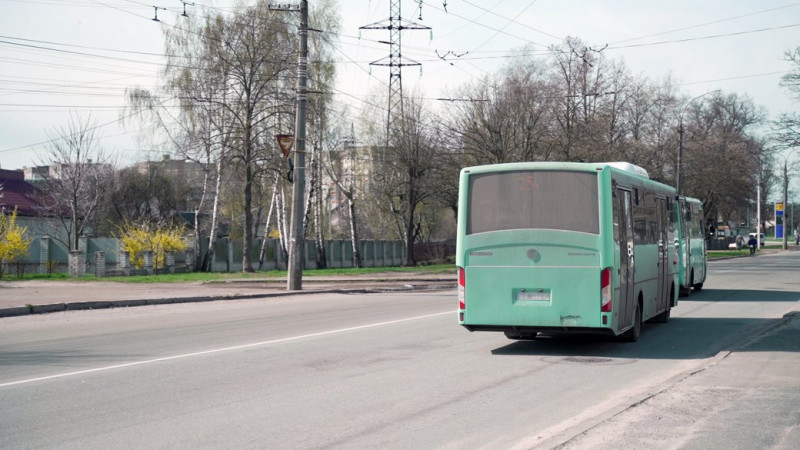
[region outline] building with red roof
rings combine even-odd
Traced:
[[[0,211],[7,213],[12,213],[16,207],[18,216],[23,217],[39,217],[44,215],[46,208],[42,201],[44,194],[41,190],[25,180],[23,171],[0,169]]]

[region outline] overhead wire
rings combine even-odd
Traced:
[[[534,0],[529,3],[517,16],[512,19],[504,16],[497,13],[493,9],[487,9],[482,6],[476,4],[467,0],[462,0],[467,4],[474,7],[486,12],[487,13],[508,21],[509,23],[513,23],[536,32],[555,39],[558,41],[563,42],[564,40],[563,38],[541,30],[533,27],[527,24],[517,21],[518,17],[531,6],[539,0]]]
[[[709,39],[717,37],[730,36],[774,30],[800,26],[800,24],[794,24],[781,27],[773,27],[756,30],[737,32],[701,37],[651,43],[638,44],[625,46],[610,46],[609,49],[618,49],[632,47],[638,47],[652,45],[661,45],[666,43],[679,42],[686,42],[696,40]],[[505,33],[502,29],[499,30],[466,18],[457,14],[453,14],[451,10],[448,15],[460,18],[470,23],[482,26],[482,27],[494,30],[497,34],[501,34],[540,46],[544,46],[544,44],[540,44],[509,33]],[[483,57],[475,56],[467,57],[458,60],[464,61],[486,59],[495,59],[510,58],[518,56],[518,55],[511,53],[503,55],[495,56],[487,56]],[[704,25],[698,25],[690,27],[683,27],[685,28],[649,35],[644,37],[627,39],[622,41],[618,41],[617,43],[628,42],[634,40],[644,39],[645,38],[691,28],[695,28]],[[92,3],[102,6],[113,8],[136,16],[143,19],[151,20],[151,18],[123,10],[123,9],[97,1],[92,1]],[[336,63],[357,64],[363,71],[362,62],[353,60],[345,55],[338,47],[337,52],[341,53],[346,57],[346,61],[335,61]],[[137,54],[137,52],[109,49],[95,48],[93,49],[104,51],[111,51],[115,52]],[[64,53],[71,53],[77,56],[91,56],[103,58],[104,56],[87,54],[88,55],[82,55],[83,52],[73,52],[61,50]],[[339,34],[339,43],[342,45],[354,45],[345,42],[342,37],[353,38],[355,37],[341,34]],[[143,7],[152,8],[152,5],[146,5],[146,4],[130,0],[124,0],[130,3],[142,6]],[[213,9],[225,12],[226,13],[237,13],[231,11],[206,5],[209,9]],[[132,76],[145,76],[140,74],[127,74],[120,72],[112,72],[110,71],[106,73],[122,74]],[[124,58],[115,58],[122,61],[138,63],[143,61],[128,60]],[[436,62],[442,60],[439,58],[434,58],[433,57],[423,62]],[[763,12],[771,11],[795,5],[789,5],[779,8],[774,8],[762,11]],[[178,26],[167,24],[165,25],[181,30],[188,31]],[[719,21],[709,22],[705,25],[716,23],[725,20],[733,20],[733,18],[723,19]],[[24,40],[24,38],[13,38],[6,36],[0,36],[1,37],[7,39],[15,39]],[[57,65],[53,65],[53,67],[69,68],[69,66]],[[50,43],[50,45],[70,45],[68,44]],[[338,95],[351,95],[341,91]],[[433,7],[435,9],[440,9],[437,7],[426,3],[429,7]],[[370,77],[377,80],[379,79],[370,73]],[[430,52],[422,48],[417,49],[424,52]],[[464,2],[476,7],[473,3],[466,1]],[[528,27],[544,34],[548,34],[538,30]],[[688,84],[703,83],[702,82],[685,83]],[[58,51],[61,49],[45,49],[48,50],[53,50]],[[474,77],[474,76],[465,71],[464,72],[468,75]],[[116,57],[105,56],[104,58],[114,58]],[[455,67],[458,69],[463,71],[462,67]],[[729,78],[729,79],[744,78],[744,77]],[[757,14],[762,12],[748,14],[750,15]],[[742,16],[735,16],[738,17],[744,17],[749,15],[744,15]],[[176,13],[180,11],[173,8]],[[284,22],[288,24],[294,24],[291,22]],[[34,42],[34,40],[26,40],[29,42]],[[80,48],[80,46],[75,46],[72,48]],[[46,41],[42,41],[41,43],[49,43]],[[37,48],[37,46],[31,46],[31,48]],[[30,64],[37,64],[32,62],[27,62]],[[764,74],[754,75],[752,76],[760,76]],[[381,83],[383,84],[388,87],[387,83]],[[359,39],[359,46],[362,39]],[[515,21],[516,17],[513,19],[508,19]],[[45,4],[48,2],[39,2]],[[84,3],[83,4],[87,6],[91,6]],[[155,56],[158,54],[150,54]],[[369,40],[365,40],[364,41],[369,42]],[[406,47],[404,45],[404,52]],[[555,37],[553,35],[548,36]],[[484,8],[478,7],[480,9]]]
[[[692,29],[702,27],[753,16],[788,8],[800,6],[800,2],[791,4],[767,9],[745,14],[728,17],[712,21],[678,28],[659,32],[638,37],[625,39],[608,44],[610,45],[614,45],[632,41],[639,40]]]
[[[646,47],[658,45],[696,41],[741,35],[792,28],[800,26],[800,23],[787,25],[761,28],[759,29],[717,34],[705,36],[671,40],[638,44],[634,44],[611,46],[606,47],[607,50],[614,50],[626,48]]]
[[[134,111],[124,116],[98,125],[94,125],[82,131],[83,132],[93,131],[115,123],[119,123],[140,114],[143,111]],[[58,137],[31,144],[4,149],[0,149],[0,153],[8,152],[18,150],[46,145],[53,142],[63,139],[63,137]],[[163,100],[156,106],[160,106],[175,99],[171,97]]]

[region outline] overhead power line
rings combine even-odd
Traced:
[[[37,45],[14,42],[8,40],[0,39],[0,44],[4,44],[22,47],[56,52],[65,54],[74,55],[85,56],[110,60],[128,62],[139,64],[158,65],[162,65],[162,63],[149,61],[137,60],[95,54],[54,48]]]
[[[711,39],[734,36],[778,30],[791,28],[800,26],[800,22],[799,24],[794,24],[743,31],[719,34],[706,36],[672,40],[655,42],[638,44],[633,44],[614,46],[608,46],[607,49],[612,50],[627,48],[644,47],[676,43],[687,42]]]
[[[639,40],[687,30],[725,22],[753,16],[788,8],[799,6],[800,3],[794,3],[788,5],[762,10],[751,13],[734,16],[699,24],[687,26],[675,29],[660,32],[634,38],[630,38],[611,43],[610,45],[615,45],[627,42]]]

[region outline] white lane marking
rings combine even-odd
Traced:
[[[4,383],[0,383],[0,388],[30,383],[98,372],[160,362],[238,350],[303,339],[340,333],[394,324],[428,318],[448,314],[456,314],[456,310],[437,313],[396,320],[351,327],[278,339],[196,352],[163,357],[102,367],[58,374]]]

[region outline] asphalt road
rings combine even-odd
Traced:
[[[706,414],[697,399],[666,397],[670,390],[720,362],[720,357],[779,325],[784,314],[796,308],[800,295],[800,252],[714,262],[705,290],[681,301],[668,324],[646,324],[640,341],[632,344],[594,337],[548,338],[530,342],[513,342],[496,333],[470,333],[455,324],[456,291],[351,295],[333,294],[60,313],[6,318],[0,324],[0,448],[435,448],[513,448],[550,447],[566,443],[575,448],[594,447],[603,442],[610,448],[633,448],[637,439],[607,439],[640,429],[643,416],[629,417],[636,405],[658,398],[671,400],[689,416]],[[769,447],[778,432],[790,436],[798,398],[774,393],[785,401],[758,404],[773,417],[788,417],[789,425],[779,427],[755,441]],[[696,448],[715,448],[711,433],[688,441],[673,432],[650,447],[672,448],[688,442]],[[782,352],[797,369],[797,343],[787,341],[786,348],[754,348],[750,354]],[[735,429],[764,430],[763,423],[735,423]],[[651,416],[644,434],[659,429]],[[737,376],[722,372],[709,382]],[[783,380],[797,393],[797,379]]]

